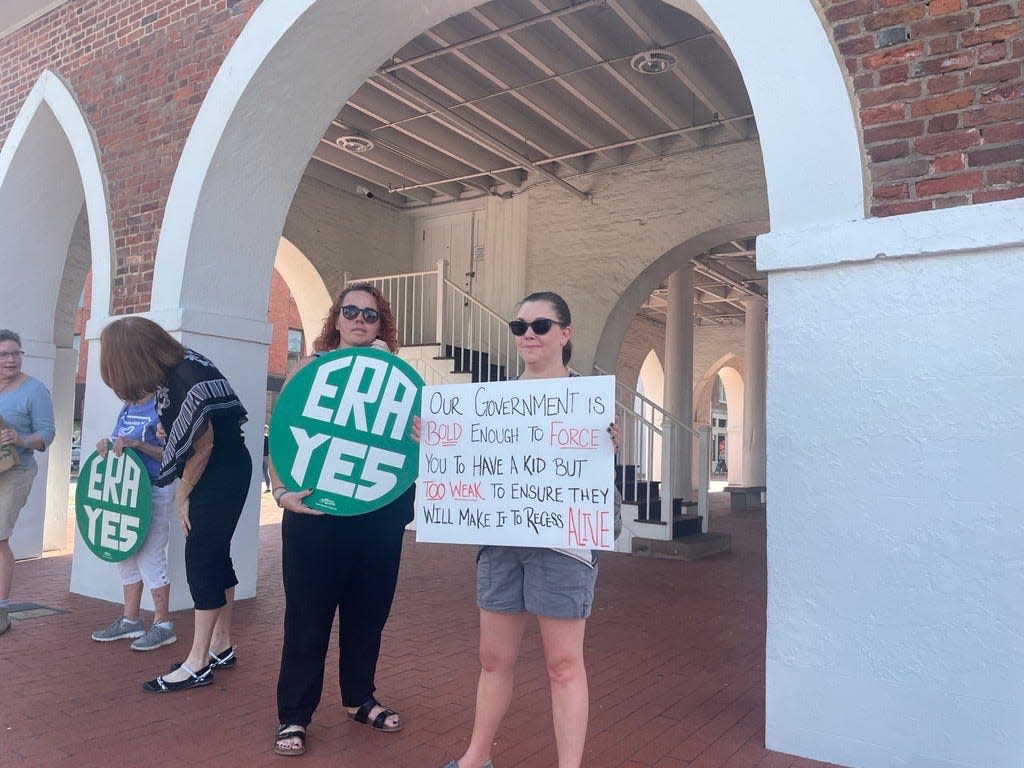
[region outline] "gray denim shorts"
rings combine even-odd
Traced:
[[[591,612],[597,573],[596,555],[592,567],[572,557],[549,549],[523,547],[485,546],[480,549],[477,559],[477,604],[483,610],[505,613],[520,613],[525,611],[548,618],[571,619],[588,618]]]

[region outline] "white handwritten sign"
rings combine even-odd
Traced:
[[[614,550],[613,447],[607,429],[614,417],[614,376],[599,376],[423,387],[419,473],[417,489],[416,517],[417,541]]]

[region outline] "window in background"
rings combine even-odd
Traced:
[[[288,334],[287,361],[287,369],[289,373],[295,368],[302,356],[303,340],[303,331],[300,329],[289,329]]]

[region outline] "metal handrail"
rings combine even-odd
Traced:
[[[456,360],[457,368],[462,368],[466,365],[475,366],[480,381],[500,380],[504,370],[504,378],[511,378],[520,372],[521,364],[506,320],[452,281],[443,277],[444,291],[444,304],[446,317],[439,340],[443,353],[447,354],[450,346],[452,355],[463,355],[463,360]]]
[[[710,427],[695,429],[681,421],[638,391],[616,378],[616,388],[620,387],[633,398],[633,402],[640,402],[640,412],[617,393],[616,404],[621,416],[620,426],[626,443],[630,442],[626,414],[632,414],[633,418],[649,426],[652,435],[646,439],[639,437],[641,462],[637,464],[637,474],[652,479],[655,463],[660,460],[660,484],[665,493],[662,497],[661,520],[668,523],[665,538],[672,539],[671,523],[673,516],[672,482],[673,460],[671,449],[671,433],[680,428],[697,440],[698,476],[696,480],[697,492],[697,514],[701,517],[702,533],[708,533],[709,513],[708,487],[710,468]],[[660,437],[662,442],[661,456],[655,457],[653,447],[654,435]],[[595,372],[606,375],[611,375],[595,364]],[[649,500],[651,486],[649,482],[646,487]],[[635,475],[634,482],[639,483]],[[645,415],[649,412],[651,417]]]
[[[694,437],[699,437],[698,431],[686,424],[663,408],[652,401],[644,395],[623,382],[616,378],[616,386],[625,390],[634,398],[638,399],[646,406],[650,407],[653,412],[662,418],[673,422],[678,426],[688,432]],[[598,366],[594,365],[594,370],[603,375],[615,375],[609,373]]]

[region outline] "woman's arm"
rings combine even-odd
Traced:
[[[14,442],[17,447],[21,449],[29,448],[42,453],[55,438],[54,414],[51,398],[46,390],[40,387],[29,395],[28,406],[32,432],[25,434],[18,433]]]
[[[204,473],[214,446],[214,434],[212,428],[208,423],[203,431],[198,434],[192,443],[193,453],[186,461],[176,492],[176,505],[183,532],[187,535],[191,527],[189,515],[189,496],[201,477]]]
[[[119,437],[114,441],[113,448],[115,455],[120,456],[124,448],[130,448],[151,458],[157,461],[161,461],[163,457],[163,447],[134,438]],[[207,461],[209,457],[207,454]]]

